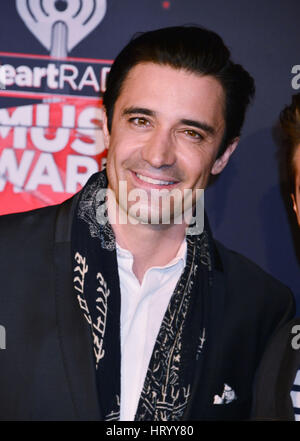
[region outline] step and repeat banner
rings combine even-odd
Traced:
[[[11,34],[12,38],[27,40],[26,51],[10,52],[3,46],[0,51],[2,96],[14,102],[14,98],[27,99],[30,104],[20,105],[10,105],[0,110],[0,145],[1,157],[0,168],[1,214],[26,210],[60,202],[79,190],[89,176],[103,166],[105,155],[101,126],[102,120],[101,97],[104,90],[106,76],[110,68],[111,60],[95,58],[69,56],[74,48],[101,24],[107,9],[106,0],[38,1],[18,0],[9,4]],[[28,34],[36,39],[44,50],[40,54],[32,48]],[[4,12],[3,21],[7,19]]]
[[[205,193],[205,203],[214,235],[226,245],[249,257],[293,289],[300,310],[299,234],[281,178],[280,148],[277,136],[278,115],[284,106],[290,103],[292,94],[300,90],[300,5],[298,0],[225,0],[67,0],[12,0],[1,3],[0,30],[0,214],[24,211],[61,202],[80,189],[91,174],[104,167],[106,154],[102,131],[102,97],[110,67],[116,55],[135,33],[167,26],[186,24],[198,24],[213,30],[220,34],[230,49],[234,60],[242,64],[255,78],[257,90],[256,98],[248,113],[240,145],[227,168]]]

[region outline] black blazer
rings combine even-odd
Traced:
[[[76,196],[60,205],[44,208],[25,213],[9,215],[0,217],[0,278],[1,282],[0,299],[0,324],[6,328],[6,350],[0,350],[0,420],[102,420],[98,404],[90,330],[73,293],[72,278],[70,236],[71,224]],[[207,342],[207,349],[201,368],[197,373],[191,398],[183,419],[192,420],[245,419],[249,417],[252,400],[252,388],[255,372],[265,347],[274,331],[294,315],[294,299],[288,289],[245,258],[216,242],[216,265],[214,269],[213,292],[210,300],[209,311],[211,324]],[[236,391],[237,399],[229,404],[214,404],[214,396],[222,394],[225,382]]]
[[[294,414],[292,402],[290,394],[295,378],[297,372],[300,367],[300,348],[298,348],[300,341],[299,335],[300,326],[300,317],[286,324],[272,339],[262,360],[257,376],[255,391],[255,397],[253,403],[253,419],[258,420],[277,420],[294,421]],[[296,334],[292,332],[294,326],[299,326],[299,329]],[[293,339],[296,344],[295,349],[293,346]]]

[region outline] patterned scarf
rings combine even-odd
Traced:
[[[207,319],[207,305],[212,279],[211,240],[208,226],[206,222],[203,234],[187,236],[187,258],[185,268],[178,281],[166,311],[155,343],[135,416],[136,421],[146,420],[153,421],[177,421],[182,419],[191,396],[196,371],[202,361],[202,352],[206,341]],[[72,228],[72,250],[74,274],[74,290],[85,318],[90,325],[94,354],[99,403],[104,419],[108,421],[119,419],[120,413],[120,287],[117,263],[115,239],[111,226],[108,222],[100,224],[97,213],[105,208],[105,198],[99,196],[99,189],[107,189],[107,179],[104,171],[92,176],[82,191],[77,205]]]

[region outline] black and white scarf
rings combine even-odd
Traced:
[[[207,329],[206,305],[209,295],[212,276],[211,247],[211,238],[207,224],[202,234],[187,236],[187,258],[185,268],[178,281],[161,324],[155,344],[138,404],[135,420],[164,421],[177,421],[182,419],[192,393],[195,372],[201,360]],[[99,402],[105,420],[118,420],[120,415],[120,287],[116,253],[115,238],[109,222],[104,224],[99,223],[97,214],[99,209],[103,210],[104,198],[99,196],[99,189],[107,189],[107,179],[104,171],[92,176],[82,191],[75,212],[72,230],[72,253],[74,273],[74,293],[77,297],[83,313],[90,326],[93,345]]]

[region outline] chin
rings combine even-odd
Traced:
[[[144,205],[134,204],[128,209],[129,222],[136,224],[138,223],[156,226],[158,225],[163,226],[167,226],[174,223],[174,212],[169,210],[162,210],[161,207]],[[178,216],[178,219],[182,220],[182,213],[180,212]]]

